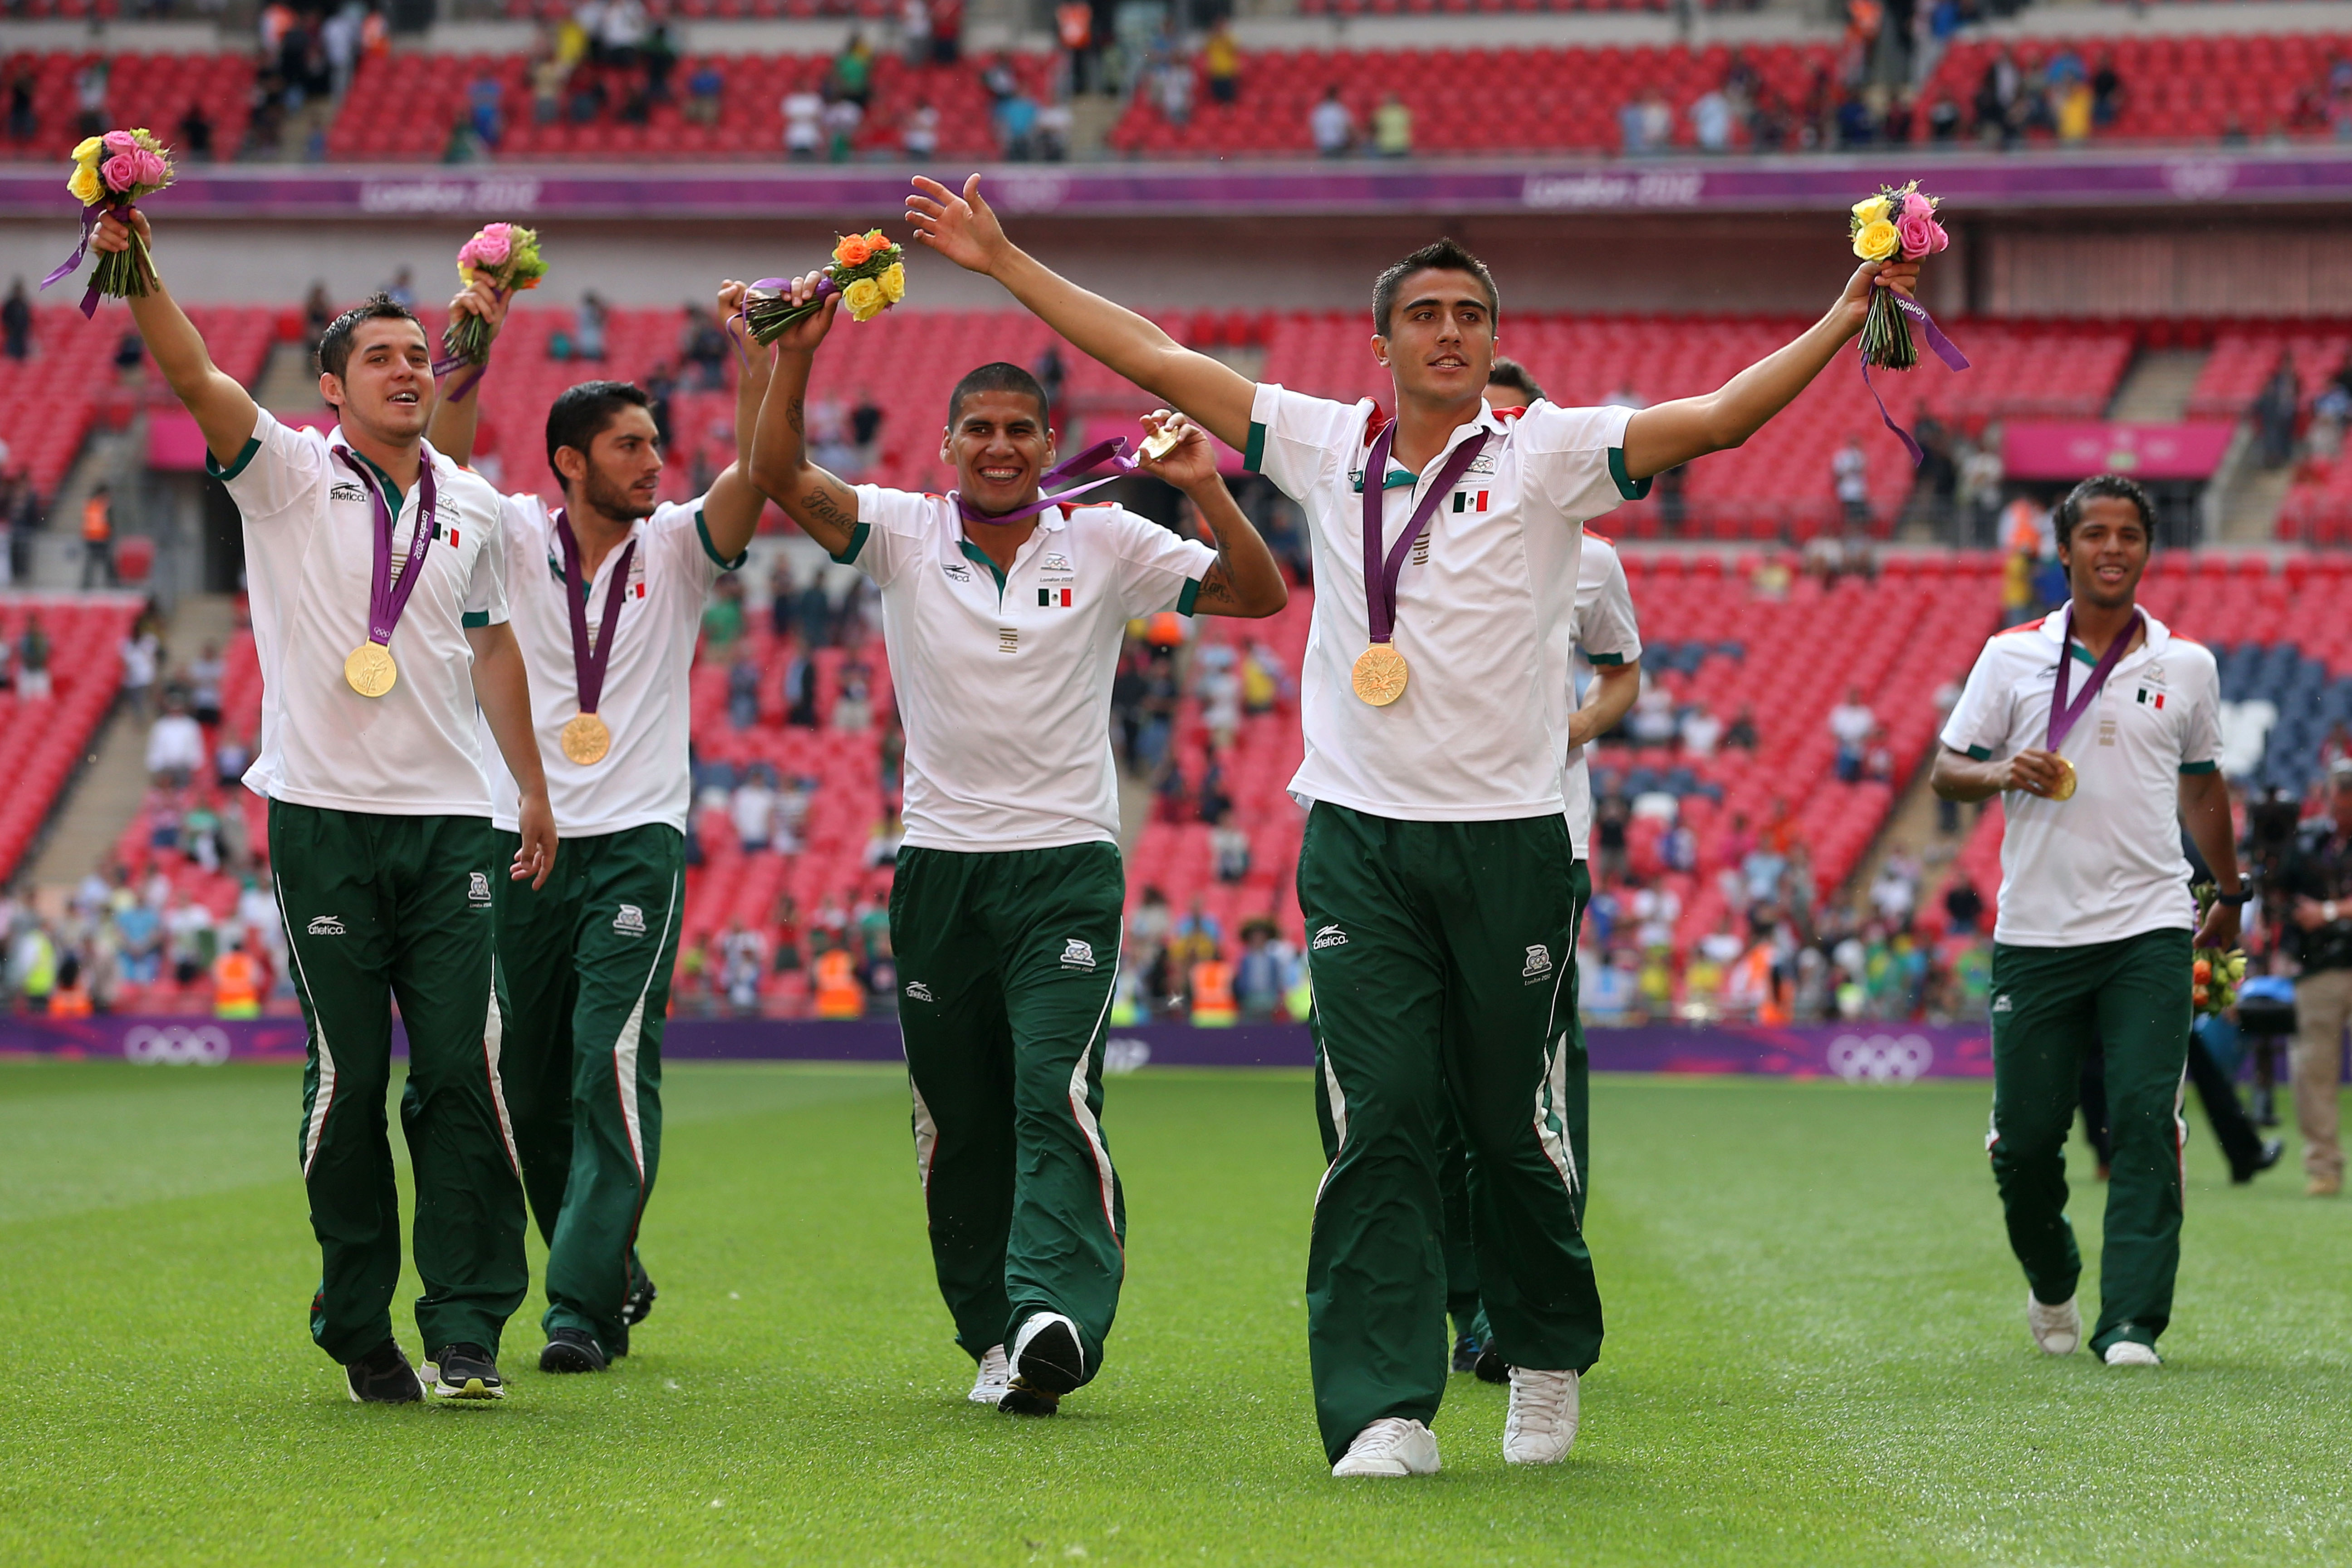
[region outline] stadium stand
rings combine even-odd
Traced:
[[[175,55],[78,51],[0,56],[0,79],[13,80],[28,68],[34,79],[35,135],[11,143],[12,156],[62,158],[80,141],[76,79],[88,66],[103,58],[110,68],[106,94],[109,127],[148,126],[176,145],[185,142],[178,128],[192,105],[199,105],[212,126],[212,145],[222,157],[234,153],[243,142],[250,111],[255,73],[252,59],[235,53]],[[89,0],[48,0],[48,15],[72,16],[92,14]],[[13,14],[43,15],[43,0],[34,0],[30,5],[10,8]]]
[[[1971,39],[1955,42],[1941,59],[1921,97],[1924,102],[1947,94],[1964,106],[1972,104],[1989,66],[2006,53],[2025,72],[2070,56],[2076,76],[2111,61],[2124,86],[2111,122],[2095,130],[2101,138],[2170,140],[2329,133],[2328,76],[2332,65],[2352,49],[2352,37],[2314,31],[2307,34],[2176,34],[2020,40]],[[2044,123],[2028,130],[2029,138],[2048,138],[2053,129]]]
[[[15,682],[0,692],[0,754],[7,757],[10,786],[0,800],[0,883],[13,876],[116,696],[121,668],[112,652],[129,630],[139,605],[130,595],[89,596],[13,595],[0,600],[0,636],[16,645],[36,616],[50,643],[51,696],[27,698]]]

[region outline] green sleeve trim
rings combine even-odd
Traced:
[[[1249,427],[1244,458],[1244,471],[1261,474],[1267,428],[1264,423],[1253,421]]]
[[[467,629],[486,628],[490,623],[488,611],[480,612],[465,612],[462,616],[462,626]]]
[[[1194,615],[1196,603],[1202,585],[1201,579],[1187,579],[1176,605],[1177,613],[1189,617]]]
[[[1965,754],[1971,760],[1979,762],[1990,761],[1991,754],[1990,749],[1984,746],[1971,745],[1966,749]]]
[[[695,519],[696,529],[702,550],[708,558],[722,571],[733,571],[742,566],[748,560],[748,547],[731,561],[722,558],[716,550],[708,528],[703,511],[698,508]],[[852,555],[856,553],[856,542],[854,539]]]
[[[2180,764],[2179,771],[2181,775],[2200,775],[2211,773],[2218,770],[2218,761],[2208,761]]]
[[[262,447],[258,437],[249,437],[232,464],[223,469],[208,450],[205,456],[205,466],[206,473],[225,482],[235,479],[247,468]]]
[[[1596,667],[1612,667],[1623,665],[1626,661],[1622,654],[1608,653],[1588,653],[1586,655],[1587,662]]]
[[[870,525],[861,521],[855,527],[844,552],[831,554],[831,559],[841,564],[854,564],[861,552],[870,531]],[[705,539],[705,549],[709,548],[707,533]]]
[[[1631,479],[1626,468],[1623,450],[1620,446],[1608,448],[1608,466],[1611,477],[1622,499],[1629,500],[1644,500],[1650,493],[1654,479],[1646,478],[1637,481]]]

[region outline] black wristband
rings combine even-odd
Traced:
[[[2215,902],[2234,907],[2241,907],[2252,901],[2254,896],[2252,892],[2242,886],[2242,889],[2235,893],[2215,893]]]

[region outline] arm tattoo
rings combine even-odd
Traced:
[[[1227,563],[1222,552],[1201,579],[1194,601],[1195,609],[1228,609],[1237,607],[1241,603],[1240,597],[1232,585]]]
[[[804,436],[803,411],[803,399],[796,395],[788,400],[787,416],[790,427],[796,436]]]
[[[856,531],[856,519],[838,504],[825,486],[819,484],[811,487],[801,500],[801,507],[812,520],[840,531],[845,535]]]

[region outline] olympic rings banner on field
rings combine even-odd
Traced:
[[[1761,1075],[1835,1079],[1861,1085],[1894,1086],[1929,1078],[1979,1078],[1990,1075],[1990,1039],[1981,1026],[1873,1023],[1776,1027],[1662,1025],[1589,1029],[1590,1063],[1594,1071]],[[295,1016],[247,1020],[124,1016],[67,1020],[0,1016],[0,1056],[121,1060],[156,1067],[204,1067],[236,1061],[300,1061],[305,1052],[305,1026]],[[683,1017],[669,1019],[661,1050],[670,1059],[888,1061],[904,1059],[897,1021],[886,1018],[838,1022]],[[1244,1024],[1218,1029],[1160,1023],[1112,1027],[1105,1047],[1106,1067],[1115,1074],[1150,1066],[1307,1067],[1314,1056],[1307,1026],[1286,1023]],[[405,1037],[395,1022],[394,1053],[405,1054]]]

